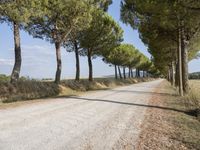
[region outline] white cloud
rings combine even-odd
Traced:
[[[22,48],[22,57],[24,66],[43,66],[43,65],[51,62],[54,57],[55,53],[55,51],[53,47],[48,45],[23,45]]]
[[[26,54],[31,53],[31,54],[35,53],[39,53],[45,55],[51,55],[49,56],[54,55],[54,51],[53,47],[46,45],[23,45],[22,48],[22,52],[24,52]]]
[[[44,45],[38,45],[34,44],[36,45],[22,45],[21,50],[22,54],[22,66],[27,67],[34,67],[43,66],[52,62],[52,60],[55,61],[55,47],[54,49],[53,45],[48,44]],[[0,65],[6,65],[13,66],[14,62],[14,59],[5,59],[5,58],[0,60]],[[11,52],[10,54],[11,58],[14,58],[14,48],[9,48],[9,52]]]
[[[14,60],[12,59],[1,59],[0,57],[0,65],[5,65],[12,66],[14,64]]]

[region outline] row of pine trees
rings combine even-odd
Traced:
[[[130,25],[135,29],[139,30],[142,41],[148,46],[149,50],[153,57],[153,61],[156,68],[164,75],[170,80],[173,86],[179,87],[179,92],[181,96],[189,92],[188,67],[188,62],[194,58],[198,57],[200,48],[200,1],[194,0],[167,0],[163,1],[157,0],[124,0],[121,5],[121,17],[124,22]]]
[[[92,59],[98,56],[103,57],[104,61],[115,66],[115,77],[118,78],[117,69],[118,68],[120,78],[122,78],[120,68],[123,67],[124,76],[125,78],[125,69],[129,67],[129,77],[133,77],[133,69],[137,68],[137,76],[141,76],[139,70],[143,70],[146,75],[151,72],[156,73],[158,72],[148,58],[142,54],[131,45],[125,44],[120,44],[123,40],[123,31],[120,26],[116,23],[112,17],[107,14],[108,6],[113,2],[110,0],[45,0],[41,1],[35,0],[14,0],[10,1],[1,1],[0,6],[0,18],[1,22],[5,22],[13,28],[15,58],[15,62],[11,76],[11,83],[15,83],[19,80],[22,61],[21,51],[20,31],[23,30],[29,33],[33,37],[43,39],[55,45],[56,58],[57,62],[57,68],[55,78],[55,83],[59,83],[61,79],[62,64],[61,55],[61,47],[65,47],[68,52],[74,52],[76,59],[76,80],[80,80],[80,67],[79,56],[87,56],[89,69],[89,81],[93,81],[93,70]]]

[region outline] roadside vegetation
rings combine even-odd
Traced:
[[[0,81],[0,102],[7,103],[19,101],[38,99],[53,97],[67,96],[78,95],[82,93],[83,92],[95,90],[105,90],[111,88],[133,84],[140,82],[144,82],[154,80],[150,78],[128,78],[125,80],[117,80],[113,78],[95,78],[95,81],[91,82],[86,79],[81,79],[80,81],[72,80],[63,80],[59,85],[55,83],[52,81],[42,81],[30,79],[23,78],[18,81],[17,84],[12,84],[3,80],[3,82]]]
[[[197,117],[200,122],[200,91],[199,93],[200,85],[200,80],[190,80],[190,91],[188,95],[186,96],[185,97],[185,104],[187,107],[191,112],[191,114],[192,114]]]
[[[186,97],[182,97],[176,96],[176,89],[172,88],[168,82],[164,81],[158,88],[155,92],[157,93],[152,98],[149,104],[155,106],[152,108],[148,108],[143,126],[143,130],[140,137],[137,148],[138,150],[147,149],[156,149],[169,150],[167,149],[175,150],[179,149],[184,150],[200,150],[200,118],[198,118],[197,114],[194,110],[199,106],[196,104],[200,102],[200,96],[199,92],[195,92],[200,88],[200,81],[190,81],[191,86],[194,91]]]

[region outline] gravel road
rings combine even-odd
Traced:
[[[163,81],[161,80],[157,80],[151,82],[141,83],[113,89],[94,92],[90,92],[79,97],[73,96],[69,98],[62,98],[50,99],[46,101],[37,102],[6,109],[0,109],[0,150],[125,150],[134,150],[140,131],[140,127],[143,121],[145,112],[149,101],[154,93],[155,88]]]

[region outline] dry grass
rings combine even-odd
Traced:
[[[185,97],[186,103],[187,105],[186,106],[190,109],[200,109],[200,80],[191,80],[190,83],[190,90],[189,94]]]
[[[120,80],[116,80],[112,78],[96,78],[93,82],[89,82],[87,79],[83,79],[79,81],[69,80],[62,81],[61,85],[65,86],[63,87],[68,87],[74,90],[79,91],[85,91],[98,90],[102,90],[112,88],[119,86],[123,86],[133,84],[140,82],[144,82],[154,80],[152,79],[143,78],[139,79],[132,79]]]
[[[151,99],[150,105],[159,106],[168,109],[155,109],[149,108],[146,117],[143,129],[144,129],[141,134],[138,146],[139,150],[147,149],[162,150],[169,150],[167,149],[174,150],[200,150],[200,121],[192,114],[187,110],[191,109],[191,105],[185,105],[185,100],[187,99],[174,95],[176,90],[170,86],[171,85],[167,82],[162,83],[159,88],[156,92],[167,93],[166,95],[160,94],[162,95],[156,95]],[[195,82],[191,81],[191,85],[193,83],[197,90],[200,85],[199,82]],[[190,89],[193,91],[196,89]]]
[[[171,137],[176,140],[180,141],[185,145],[186,149],[195,149],[200,150],[200,122],[199,118],[200,100],[200,80],[190,80],[190,91],[188,95],[183,98],[179,97],[176,97],[169,100],[166,104],[171,107],[173,107],[177,109],[185,111],[187,113],[178,113],[174,112],[169,114],[170,120],[173,124],[175,131],[174,130],[175,134]]]
[[[66,80],[62,81],[60,85],[58,85],[51,81],[46,81],[26,80],[21,80],[17,83],[13,85],[8,82],[0,82],[0,102],[2,102],[6,103],[20,101],[36,99],[52,97],[59,96],[67,96],[76,95],[82,92],[94,90],[103,90],[116,87],[117,86],[121,86],[133,84],[139,82],[143,82],[153,80],[151,79],[134,79],[120,80],[116,80],[112,78],[97,78],[99,79],[95,79],[95,81],[91,82],[85,79],[80,80],[79,82],[72,80]]]
[[[13,102],[21,100],[28,100],[42,98],[54,96],[59,94],[60,93],[60,89],[58,85],[57,85],[52,82],[43,82],[31,80],[27,80],[25,81],[19,81],[19,82],[15,84],[11,84],[7,82],[3,83],[0,83],[0,100],[3,102]]]
[[[196,117],[197,117],[197,118],[200,122],[200,80],[190,80],[190,89],[189,94],[184,97],[185,107],[186,110],[189,111],[190,114]]]

